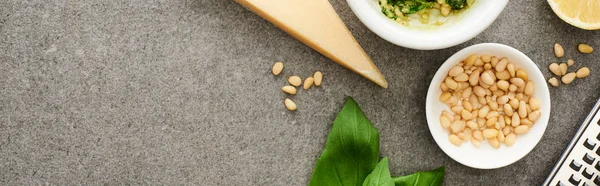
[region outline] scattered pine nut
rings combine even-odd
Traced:
[[[584,78],[588,76],[589,76],[590,72],[589,68],[587,67],[583,67],[579,69],[576,73],[576,77],[579,78]]]
[[[296,87],[300,86],[302,83],[302,79],[298,76],[291,76],[288,78],[288,82],[292,85]]]
[[[309,77],[305,79],[303,86],[304,89],[307,90],[312,86],[314,82],[314,78],[313,77]]]
[[[277,76],[278,75],[281,73],[284,67],[284,66],[283,62],[277,62],[273,65],[272,70],[273,75]]]
[[[559,85],[557,78],[553,77],[548,80],[548,81],[552,86],[556,87],[560,86]]]
[[[296,103],[291,100],[292,99],[287,98],[284,100],[284,104],[287,109],[291,111],[293,111],[297,110],[297,106]]]
[[[585,44],[580,44],[578,45],[578,49],[581,53],[588,54],[589,54],[593,52],[593,48],[589,45]]]
[[[560,67],[557,63],[552,63],[551,65],[550,63],[549,69],[552,73],[558,76],[562,76],[562,73]]]
[[[562,77],[561,80],[563,83],[564,84],[568,85],[569,84],[573,82],[573,81],[576,77],[576,73],[572,72],[570,73],[569,73]]]
[[[574,60],[573,59],[569,59],[567,63],[569,67],[574,65]]]
[[[568,67],[566,63],[562,63],[558,66],[560,67],[561,75],[566,75]]]
[[[316,86],[320,86],[322,82],[323,76],[322,72],[318,71],[316,72],[315,72],[313,76],[314,80],[315,87]]]
[[[292,86],[288,86],[290,85],[286,86],[285,86],[281,88],[283,92],[284,92],[291,95],[295,95],[297,92],[297,91],[296,87]]]
[[[564,50],[562,46],[560,44],[556,43],[554,46],[555,57],[556,56],[558,58],[560,58],[564,56]]]

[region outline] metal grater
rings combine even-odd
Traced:
[[[600,106],[600,99],[596,104],[563,154],[561,158],[546,180],[543,185],[548,186],[587,186],[600,185],[600,114],[599,110]]]

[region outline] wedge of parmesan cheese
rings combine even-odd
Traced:
[[[341,20],[331,5],[327,0],[234,0],[283,30],[303,43],[341,65],[357,73],[374,82],[382,87],[387,88],[388,84],[384,77],[369,57],[360,46]]]

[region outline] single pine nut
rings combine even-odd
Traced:
[[[520,101],[519,107],[518,109],[518,113],[520,118],[523,118],[527,117],[527,109],[525,101]]]
[[[498,139],[496,138],[490,138],[492,139],[488,139],[488,141],[490,144],[492,146],[497,149],[500,147],[500,143]]]
[[[561,76],[562,74],[561,69],[560,71],[560,66],[556,63],[552,63],[551,65],[550,63],[549,69],[552,73],[558,76]]]
[[[469,96],[469,101],[474,108],[479,108],[480,106],[477,96],[475,94],[471,94],[470,98]]]
[[[486,105],[482,107],[479,111],[479,117],[484,118],[486,115],[487,117],[487,115],[490,110],[489,106]]]
[[[518,135],[527,133],[529,131],[530,127],[526,125],[521,125],[517,127],[516,127],[514,131],[516,135],[517,134]]]
[[[510,84],[509,82],[504,80],[501,80],[496,83],[496,84],[499,89],[504,91],[508,91],[509,86]]]
[[[500,130],[506,126],[505,117],[501,116],[498,118],[498,124],[500,125],[500,129],[498,130]]]
[[[505,117],[504,115],[506,125],[508,126],[512,124],[512,120],[511,117],[505,115]]]
[[[459,75],[463,73],[464,71],[463,67],[457,66],[453,66],[455,67],[452,67],[448,73],[449,76],[454,77]]]
[[[533,124],[534,123],[530,120],[526,118],[522,119],[521,118],[520,123],[521,125],[525,125],[531,127]]]
[[[478,84],[479,81],[480,71],[475,71],[470,75],[469,80],[470,85],[474,86]]]
[[[507,65],[507,70],[509,73],[511,77],[512,77],[516,76],[516,72],[514,64],[510,63]]]
[[[498,108],[498,103],[495,101],[492,101],[488,102],[488,104],[491,110],[497,110]]]
[[[477,59],[474,64],[474,67],[483,67],[485,63],[480,59]]]
[[[502,131],[500,131],[497,137],[499,142],[504,142],[505,140],[505,136]]]
[[[297,92],[297,91],[296,87],[292,86],[288,86],[290,85],[286,86],[285,86],[281,88],[282,91],[286,93],[291,95],[295,95]]]
[[[462,132],[460,132],[456,135],[462,140],[464,140],[465,134]]]
[[[576,73],[574,73],[572,72],[567,74],[561,78],[562,83],[567,85],[573,82],[573,81],[576,77]]]
[[[485,97],[478,97],[478,100],[481,105],[487,105],[487,101]]]
[[[443,92],[444,90],[444,92],[449,90],[449,89],[445,83],[444,81],[442,84],[441,82],[440,88]]]
[[[534,83],[532,81],[528,81],[525,87],[524,93],[529,96],[533,95],[534,91]]]
[[[540,109],[540,105],[541,106],[539,101],[536,99],[532,97],[532,98],[529,99],[529,104],[531,108],[531,109],[535,111]]]
[[[484,137],[490,139],[488,138],[493,138],[497,137],[497,136],[499,133],[499,131],[495,129],[487,129],[483,130],[483,135]]]
[[[448,101],[448,98],[449,100],[451,96],[452,98],[452,93],[448,92],[443,92],[440,96],[440,101],[446,103],[444,102]]]
[[[505,138],[505,142],[504,143],[508,146],[512,146],[516,141],[516,135],[511,133],[512,134],[508,134]]]
[[[477,118],[477,123],[479,127],[480,128],[484,128],[486,125],[486,119],[482,118]]]
[[[460,114],[463,109],[464,108],[460,105],[456,105],[456,106],[451,107],[451,110],[455,113]]]
[[[466,99],[470,97],[472,93],[472,87],[467,87],[469,88],[464,89],[462,93],[461,94],[462,98]]]
[[[500,59],[495,56],[492,56],[490,64],[492,65],[490,66],[496,66],[499,62]]]
[[[458,88],[458,83],[452,79],[451,78],[447,78],[445,82],[448,87],[449,88],[453,90],[457,90]]]
[[[508,99],[508,95],[504,95],[497,98],[498,105],[499,104],[503,104],[501,105],[508,103],[509,97]]]
[[[465,82],[469,80],[469,75],[465,74],[467,73],[463,73],[459,75],[455,77],[454,76],[454,80],[458,82]]]
[[[480,86],[476,86],[474,87],[473,88],[473,93],[478,96],[481,97],[485,96],[486,94],[485,89]]]
[[[507,125],[506,123],[507,126],[503,128],[502,133],[503,131],[503,134],[507,135],[511,133],[511,128],[508,123]],[[506,121],[508,121],[507,119]]]
[[[576,77],[579,78],[584,78],[588,76],[589,76],[590,72],[589,68],[587,67],[583,67],[579,69],[576,73]]]
[[[291,111],[293,111],[297,110],[297,106],[296,103],[291,100],[292,99],[287,98],[284,100],[284,104],[287,109]]]
[[[516,114],[515,113],[512,117],[511,121],[511,125],[514,127],[518,126],[520,125],[520,121],[521,121],[518,115]]]
[[[498,79],[505,80],[509,80],[511,77],[509,72],[505,70],[505,71],[496,72],[496,74],[495,74],[497,78]]]
[[[558,66],[560,67],[561,75],[565,75],[567,73],[568,67],[566,63],[562,63]]]
[[[466,141],[470,141],[472,137],[472,132],[470,128],[465,128],[465,130],[463,132],[464,136],[461,138]]]
[[[533,122],[537,121],[541,115],[541,112],[539,111],[534,111],[530,113],[528,117],[529,120]]]
[[[562,46],[560,44],[556,43],[554,46],[554,50],[555,54],[556,57],[560,58],[564,56],[564,50]]]
[[[316,71],[313,76],[314,80],[315,87],[316,86],[320,86],[322,83],[323,76],[322,72],[318,71]]]
[[[443,128],[449,128],[451,124],[451,122],[449,118],[443,115],[441,116],[440,117],[440,122]]]
[[[452,133],[456,133],[460,132],[464,129],[466,124],[465,122],[460,120],[461,119],[455,119],[455,121],[451,124],[450,128],[452,132]]]
[[[487,127],[491,127],[495,126],[498,121],[498,117],[493,117],[491,118],[490,118],[486,121],[486,125]]]
[[[516,85],[512,84],[510,85],[509,86],[509,90],[510,92],[514,92],[517,91],[518,87]]]
[[[302,79],[298,76],[291,76],[288,78],[288,82],[292,85],[296,87],[300,86],[302,83]]]
[[[475,64],[476,60],[480,57],[475,54],[473,54],[469,56],[464,60],[466,61],[464,61],[466,65],[471,66],[474,64]]]
[[[499,72],[504,71],[506,68],[508,64],[508,59],[504,57],[504,58],[501,59],[495,67],[496,71]]]
[[[522,80],[527,81],[529,80],[528,78],[528,74],[525,70],[521,69],[518,69],[516,73],[516,76],[519,78],[524,79]]]
[[[512,108],[509,104],[504,104],[503,109],[503,110],[505,114],[505,115],[510,116],[511,116],[515,113],[514,112]]]
[[[314,78],[313,77],[309,77],[305,79],[303,86],[304,89],[307,90],[312,86],[314,82]]]
[[[477,130],[478,128],[478,126],[476,122],[472,121],[469,121],[466,123],[467,127],[468,127],[473,130]]]
[[[473,132],[473,138],[478,139],[476,140],[483,141],[485,139],[482,132],[478,130],[477,130]]]
[[[515,98],[519,100],[523,100],[524,96],[523,93],[517,93],[515,96]]]
[[[458,82],[458,86],[459,85],[457,90],[462,90],[470,86],[468,82]]]
[[[555,87],[558,87],[559,85],[557,78],[553,77],[548,80],[549,84],[550,84]]]
[[[518,109],[519,107],[519,100],[514,98],[510,100],[509,103],[513,109]]]
[[[593,48],[589,45],[585,44],[580,44],[578,45],[578,49],[581,53],[588,54],[589,54],[593,52]]]
[[[519,78],[512,78],[511,77],[510,82],[518,87],[524,87],[525,83],[525,81],[523,79]]]
[[[488,119],[493,118],[500,116],[498,115],[500,114],[496,111],[491,111],[486,115],[486,119],[490,120]]]
[[[574,60],[573,59],[569,59],[567,62],[568,66],[573,66],[574,64]]]
[[[284,66],[283,62],[277,62],[273,65],[272,70],[273,75],[277,76],[278,75],[281,73],[284,67]]]
[[[472,113],[466,110],[462,110],[461,113],[461,117],[466,120],[468,120],[473,119],[473,115],[471,114]]]
[[[457,135],[453,134],[449,136],[449,139],[451,143],[457,146],[460,146],[462,143],[462,141]]]
[[[481,58],[482,61],[486,63],[487,63],[491,62],[491,56],[487,55],[482,55]]]
[[[466,110],[470,112],[473,111],[473,108],[469,101],[465,99],[465,100],[462,101],[462,105],[464,108]]]
[[[483,83],[486,83],[484,84],[490,85],[494,84],[494,78],[488,73],[483,72],[485,73],[481,74],[481,77],[480,77]]]

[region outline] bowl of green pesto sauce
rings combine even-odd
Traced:
[[[372,31],[384,39],[390,42],[403,47],[421,50],[433,50],[451,47],[467,41],[475,37],[493,23],[493,22],[500,14],[507,4],[509,0],[346,0],[356,16]]]

